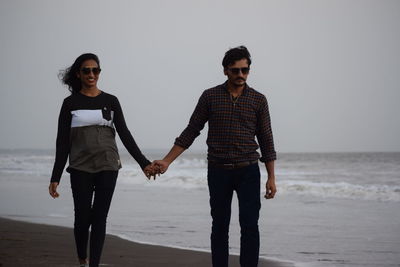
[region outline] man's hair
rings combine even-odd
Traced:
[[[227,67],[235,63],[235,61],[237,61],[243,59],[247,59],[248,64],[250,67],[251,63],[251,57],[249,52],[245,46],[237,46],[239,47],[232,48],[226,52],[222,62],[224,69],[227,69]]]

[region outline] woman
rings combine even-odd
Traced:
[[[58,197],[57,187],[68,157],[70,162],[67,170],[70,174],[70,179],[74,202],[75,217],[74,226],[74,232],[76,245],[80,266],[98,266],[104,242],[106,226],[106,221],[119,170],[121,165],[115,140],[115,128],[118,133],[124,145],[143,170],[148,178],[156,174],[146,157],[142,154],[126,125],[121,107],[117,98],[100,90],[96,85],[101,71],[99,59],[95,54],[83,54],[76,59],[73,65],[60,74],[60,78],[68,87],[71,92],[70,96],[64,99],[59,116],[55,161],[49,188],[50,195],[54,198]],[[90,246],[90,259],[87,258],[87,246],[89,239],[89,229],[91,225]]]

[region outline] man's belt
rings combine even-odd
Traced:
[[[209,166],[226,169],[234,169],[241,168],[254,164],[258,163],[258,160],[254,160],[252,161],[246,161],[234,163],[222,163],[214,161],[208,161]]]

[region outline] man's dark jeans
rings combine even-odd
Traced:
[[[208,166],[208,184],[209,188],[212,222],[211,245],[213,267],[228,267],[229,251],[228,236],[231,213],[231,203],[234,190],[236,191],[239,205],[239,221],[241,229],[241,234],[240,263],[242,267],[256,267],[258,263],[259,253],[259,232],[258,227],[259,211],[261,206],[260,197],[260,173],[258,164],[253,164],[245,167],[234,169],[225,169],[212,166]]]

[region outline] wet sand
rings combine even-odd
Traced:
[[[73,230],[69,228],[39,224],[30,223],[0,218],[0,267],[6,267],[31,266],[29,267],[44,266],[48,267],[57,266],[78,266],[77,262],[74,242],[73,237]],[[122,239],[112,235],[107,235],[105,243],[101,262],[101,266],[125,266],[152,267],[169,266],[182,267],[186,266],[195,267],[200,267],[211,266],[211,257],[209,253],[151,245],[140,244]],[[290,267],[293,265],[269,260],[261,260],[259,266],[278,267]],[[230,266],[235,267],[239,266],[239,261],[238,256],[231,256],[230,261]]]

